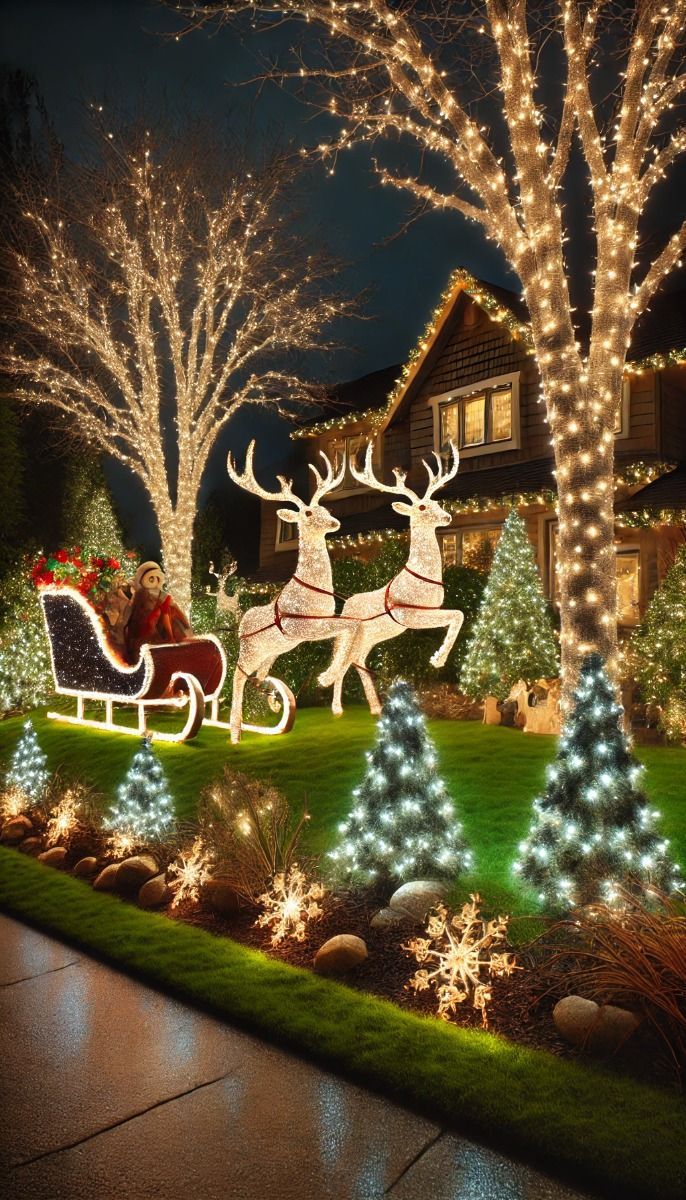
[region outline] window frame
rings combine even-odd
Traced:
[[[500,537],[503,527],[503,521],[484,525],[469,525],[446,529],[440,536],[441,561],[444,570],[446,566],[443,546],[447,538],[455,538],[455,562],[447,565],[454,566],[463,566],[463,534],[478,534],[482,537],[495,530]]]
[[[490,402],[492,393],[509,387],[511,391],[511,434],[510,438],[489,441],[485,440],[477,444],[460,447],[460,457],[464,459],[481,455],[499,453],[520,448],[520,371],[479,381],[432,397],[429,402],[433,413],[434,446],[437,452],[441,453],[441,412],[447,407],[456,404],[460,415],[460,428],[458,442],[463,435],[463,416],[464,408],[461,402],[484,395],[486,399],[484,419],[484,432],[485,438],[489,436],[490,412]]]
[[[364,443],[369,440],[369,435],[363,430],[355,432],[341,434],[328,437],[321,447],[333,463],[331,448],[335,442],[345,441],[345,450],[347,462],[349,464],[348,443],[353,440],[360,440]],[[358,483],[350,478],[344,477],[344,481],[341,487],[329,493],[330,498],[338,500],[347,497],[368,493],[374,490],[363,484]],[[381,471],[381,451],[382,437],[375,437],[373,441],[372,464],[376,473]],[[348,469],[346,465],[346,476],[348,476]]]

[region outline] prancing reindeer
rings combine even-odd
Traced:
[[[380,714],[381,706],[370,672],[366,668],[367,655],[377,643],[397,637],[407,629],[419,630],[447,626],[444,642],[429,660],[436,669],[444,665],[460,631],[464,617],[460,610],[443,610],[442,558],[436,530],[451,523],[451,515],[431,497],[457,474],[459,462],[457,445],[451,443],[452,462],[447,472],[436,454],[437,470],[424,460],[429,479],[424,495],[417,494],[406,484],[406,472],[394,468],[395,484],[387,486],[374,476],[372,465],[372,442],[368,442],[363,471],[358,470],[354,462],[349,463],[351,472],[360,483],[383,492],[404,496],[409,503],[398,501],[391,505],[395,511],[408,517],[410,522],[410,547],[407,563],[386,587],[352,596],[343,607],[331,665],[319,677],[320,685],[334,687],[332,710],[336,716],[342,713],[342,687],[345,674],[352,665],[357,668],[371,712]]]
[[[237,561],[228,555],[223,555],[219,572],[215,571],[215,563],[211,560],[208,567],[208,574],[212,575],[217,581],[217,592],[211,591],[211,585],[206,585],[205,594],[216,598],[216,610],[218,618],[229,618],[233,623],[238,624],[240,611],[239,607],[240,595],[238,591],[231,595],[226,593],[225,588],[227,579],[235,574],[238,566]]]
[[[254,440],[248,448],[243,472],[239,474],[230,453],[227,462],[228,473],[235,483],[263,499],[288,503],[295,507],[276,510],[280,520],[298,525],[299,540],[298,559],[295,573],[271,604],[248,609],[241,620],[239,628],[239,658],[234,675],[230,727],[232,743],[240,740],[244,689],[247,679],[254,675],[260,683],[266,678],[275,659],[304,641],[314,641],[333,637],[340,629],[335,617],[335,601],[330,560],[325,541],[327,535],[339,529],[340,523],[320,503],[324,496],[340,487],[345,473],[345,461],[336,475],[327,455],[319,451],[326,467],[321,474],[313,464],[309,465],[317,483],[311,501],[304,501],[293,492],[291,480],[279,475],[280,491],[270,492],[256,482],[253,470]]]

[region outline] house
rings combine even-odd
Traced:
[[[456,273],[406,366],[380,370],[336,389],[323,419],[311,419],[291,434],[309,460],[322,448],[336,464],[352,460],[373,437],[375,471],[390,482],[392,466],[407,469],[410,484],[425,478],[421,459],[444,447],[448,437],[459,442],[461,463],[459,473],[439,495],[453,515],[451,527],[439,531],[444,563],[487,567],[508,510],[514,503],[526,521],[548,597],[556,599],[556,531],[554,461],[526,309],[515,293],[480,281],[461,269]],[[616,438],[616,540],[618,575],[618,622],[625,632],[638,621],[671,560],[686,521],[686,292],[662,296],[638,324],[629,352]],[[404,535],[407,521],[392,510],[389,497],[359,485],[348,471],[342,488],[328,499],[329,506],[341,522],[340,534],[329,540],[332,555],[369,556],[384,538]],[[275,505],[262,502],[260,577],[277,580],[289,577],[295,566],[294,526],[279,522]]]

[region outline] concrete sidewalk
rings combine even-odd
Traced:
[[[0,914],[0,1191],[4,1200],[297,1200],[582,1200],[581,1194],[458,1136],[398,1106],[171,999]]]

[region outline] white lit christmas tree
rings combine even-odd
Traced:
[[[631,641],[631,656],[637,679],[641,686],[645,700],[659,705],[661,709],[660,723],[669,738],[677,740],[686,736],[686,546],[681,546],[659,589],[655,592],[641,625]]]
[[[355,803],[346,821],[339,826],[340,842],[330,854],[337,874],[365,884],[387,884],[429,877],[454,879],[457,874],[472,869],[472,856],[466,846],[461,825],[444,784],[436,772],[437,762],[435,749],[426,731],[424,719],[413,691],[406,682],[399,680],[392,685],[378,724],[377,746],[367,754],[368,768],[362,783],[353,793]]]
[[[659,813],[652,808],[639,783],[643,767],[635,759],[619,723],[622,711],[599,655],[591,654],[584,659],[571,713],[564,726],[556,761],[548,768],[546,793],[534,801],[534,817],[526,839],[519,846],[520,856],[513,869],[538,891],[541,900],[556,908],[598,902],[614,903],[618,897],[618,889],[653,886],[669,893],[684,886],[679,868],[669,858],[668,841],[657,832]]]
[[[513,509],[506,520],[496,549],[491,571],[476,621],[473,627],[460,677],[460,686],[466,695],[481,698],[492,695],[500,699],[507,697],[514,683],[522,678],[529,683],[540,677],[549,678],[558,675],[558,655],[550,614],[543,593],[540,577],[524,522]]]
[[[49,780],[49,774],[46,768],[47,757],[40,747],[33,723],[30,719],[24,723],[22,735],[13,754],[5,781],[6,788],[15,790],[30,802],[36,802],[41,799]]]
[[[104,823],[105,828],[130,839],[133,845],[161,839],[171,831],[174,823],[173,804],[163,769],[152,747],[150,737],[144,737],[124,780],[117,790],[117,801],[111,808]]]

